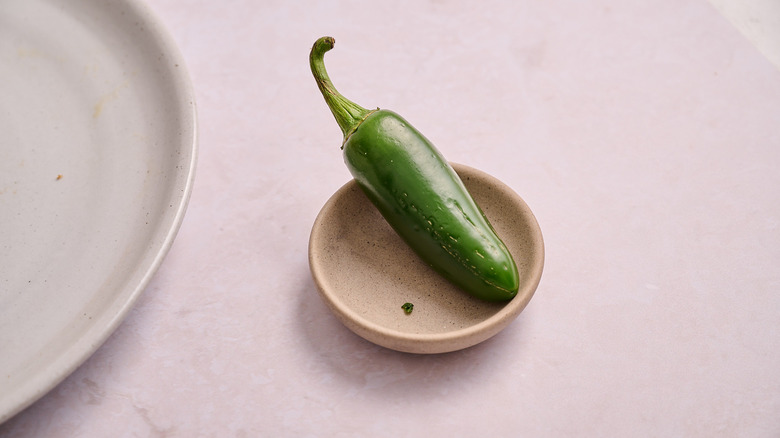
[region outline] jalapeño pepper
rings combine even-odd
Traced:
[[[381,109],[369,110],[345,98],[335,89],[324,67],[324,54],[334,47],[335,40],[329,36],[316,40],[310,54],[310,66],[319,88],[344,135],[342,146],[345,163],[359,186],[395,231],[419,257],[441,275],[460,288],[478,298],[491,301],[509,300],[516,295],[519,285],[518,270],[511,255],[465,187],[462,181],[440,152],[418,131],[399,115],[391,111]]]

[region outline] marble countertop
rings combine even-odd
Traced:
[[[148,0],[182,49],[196,90],[200,129],[200,154],[195,188],[183,226],[164,264],[122,325],[92,357],[50,393],[0,426],[0,437],[195,436],[244,437],[608,436],[773,437],[780,435],[780,135],[780,74],[776,35],[760,26],[764,15],[729,10],[727,1],[665,0],[651,2],[567,1],[284,2]],[[339,151],[341,133],[317,90],[308,67],[308,51],[316,37],[335,36],[337,48],[325,57],[332,78],[342,93],[367,107],[380,106],[403,114],[451,159],[493,174],[520,194],[534,211],[545,237],[546,267],[536,295],[516,321],[490,340],[460,352],[427,356],[400,353],[375,346],[348,331],[319,299],[308,269],[307,244],[312,222],[325,201],[350,178]]]

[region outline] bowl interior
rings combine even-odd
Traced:
[[[474,298],[445,280],[421,260],[395,233],[353,180],[337,191],[325,205],[315,221],[309,242],[309,260],[312,274],[320,294],[334,314],[351,330],[370,341],[395,350],[418,353],[438,353],[466,348],[493,336],[511,322],[525,307],[535,291],[542,273],[544,253],[541,231],[530,209],[514,191],[488,174],[466,166],[452,164],[464,183],[514,257],[521,276],[520,289],[516,297],[509,302],[493,303]],[[401,307],[408,302],[414,305],[413,311],[407,314]]]

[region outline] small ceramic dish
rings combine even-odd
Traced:
[[[517,194],[497,179],[483,172],[463,165],[452,164],[464,183],[514,257],[521,275],[519,293],[509,302],[493,303],[473,298],[444,279],[418,258],[391,228],[353,180],[343,186],[325,204],[314,223],[309,242],[309,265],[320,295],[339,320],[356,334],[376,344],[398,351],[426,354],[449,352],[473,346],[497,334],[519,315],[533,295],[540,281],[544,260],[544,248],[541,230],[531,210]],[[406,302],[414,305],[412,313],[406,313],[402,307]]]

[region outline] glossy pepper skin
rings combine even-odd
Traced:
[[[323,55],[335,45],[333,38],[323,37],[315,42],[310,57],[311,68],[320,89],[344,134],[342,149],[346,165],[360,187],[399,236],[431,267],[458,287],[478,298],[490,301],[502,301],[511,299],[516,295],[519,285],[518,270],[511,255],[467,190],[459,177],[442,155],[425,137],[398,114],[387,110],[367,110],[341,96],[334,88],[324,68]]]

